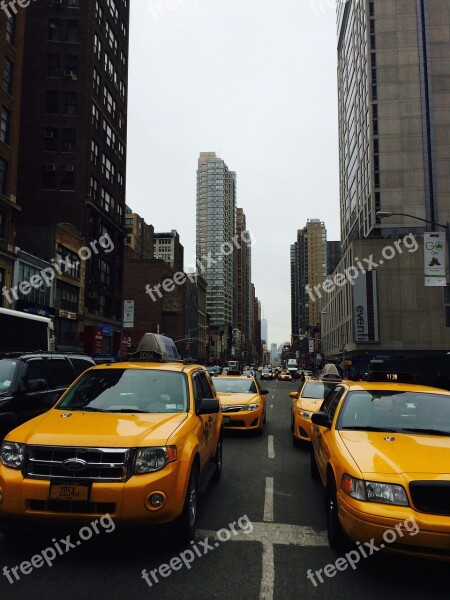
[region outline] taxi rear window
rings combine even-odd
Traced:
[[[188,410],[188,396],[186,375],[182,373],[152,369],[100,369],[86,372],[81,378],[69,391],[57,408],[64,409],[101,412],[180,413]]]

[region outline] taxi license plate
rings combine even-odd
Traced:
[[[77,484],[78,485],[70,484],[52,484],[50,488],[50,500],[67,501],[89,501],[89,486]]]
[[[230,417],[226,416],[224,417],[223,418],[223,422],[224,424],[228,424],[230,421]]]

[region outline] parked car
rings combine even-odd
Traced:
[[[49,410],[72,382],[87,369],[95,365],[94,360],[87,355],[74,353],[38,352],[22,353],[18,352],[2,353],[0,361],[0,440],[4,437],[10,430],[36,416]]]

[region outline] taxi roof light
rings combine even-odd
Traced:
[[[180,357],[174,342],[172,339],[162,335],[153,333],[145,333],[138,344],[136,351],[131,356],[130,360],[133,361],[159,362],[178,361]]]

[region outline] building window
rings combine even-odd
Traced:
[[[64,97],[64,113],[70,115],[76,115],[76,103],[77,97],[76,92],[65,92]]]
[[[25,295],[18,292],[19,297],[29,302],[48,306],[50,304],[50,300],[52,287],[51,285],[45,285],[43,280],[41,286],[36,289],[33,285],[29,293]],[[42,270],[28,264],[19,261],[18,276],[18,281],[30,281],[31,277],[38,275],[40,280],[41,278]]]
[[[97,70],[97,69],[94,68],[93,75],[93,88],[95,93],[98,94],[100,93],[100,76]]]
[[[65,170],[61,180],[61,190],[69,190],[69,191],[74,189],[74,171],[72,170]]]
[[[0,123],[0,140],[6,144],[10,143],[9,142],[10,130],[10,122],[11,112],[7,108],[3,107],[2,108]]]
[[[56,180],[55,165],[44,165],[43,174],[43,189],[50,190],[56,190]]]
[[[93,104],[92,109],[92,125],[96,128],[94,129],[99,129],[100,123],[100,112],[98,108],[95,104]]]
[[[73,20],[68,20],[67,25],[67,34],[66,41],[70,43],[78,43],[79,39],[79,21]]]
[[[55,128],[45,128],[44,131],[44,150],[55,151],[57,150],[57,129]]]
[[[116,135],[115,133],[108,123],[107,123],[105,119],[103,123],[103,128],[105,132],[107,146],[108,145],[110,148],[115,149],[116,141]]]
[[[46,95],[46,112],[55,114],[59,112],[59,95],[58,91],[54,90],[47,90]]]
[[[16,24],[16,19],[15,14],[13,14],[7,18],[6,27],[6,40],[12,45],[14,45],[15,40]]]
[[[75,75],[75,79],[78,72],[78,56],[76,55],[66,55],[65,58],[65,75],[69,76],[73,78]]]
[[[51,41],[61,41],[61,20],[59,19],[55,19],[51,18],[53,19],[49,19],[48,26],[48,40]]]
[[[98,23],[101,24],[102,24],[103,18],[103,10],[98,0],[96,0],[95,7],[95,15]]]
[[[3,86],[4,91],[11,94],[12,90],[13,72],[13,64],[11,60],[7,57],[5,57],[4,62]]]
[[[106,86],[104,88],[104,103],[108,112],[110,113],[113,118],[115,118],[116,112],[116,103]]]
[[[58,280],[56,290],[56,307],[59,308],[68,310],[72,312],[77,312],[78,308],[79,288]]]
[[[91,140],[91,161],[95,166],[99,166],[98,165],[99,147],[97,143],[93,140]]]
[[[99,61],[101,61],[101,57],[102,45],[101,41],[97,34],[98,33],[95,33],[94,38],[94,53]]]
[[[80,260],[78,254],[58,243],[56,250],[56,262],[60,267],[62,274],[67,275],[75,279],[80,280]]]
[[[98,198],[98,182],[96,178],[92,176],[90,178],[90,184],[89,193],[92,199],[96,200],[97,202]]]
[[[114,210],[114,202],[115,204],[114,198],[108,191],[103,188],[102,187],[101,196],[101,205],[104,210],[108,213],[112,213]]]
[[[75,152],[76,138],[76,130],[74,129],[64,129],[63,132],[63,151],[66,152]]]
[[[105,176],[107,180],[114,184],[115,176],[115,168],[113,164],[108,157],[104,154],[102,156],[102,172]]]
[[[0,193],[4,195],[6,195],[7,185],[7,177],[8,165],[7,161],[2,158],[0,158]]]
[[[48,57],[48,75],[52,76],[56,76],[60,74],[60,55],[58,54],[49,54]]]
[[[106,285],[110,285],[111,283],[111,265],[103,259],[99,259],[100,282]]]

